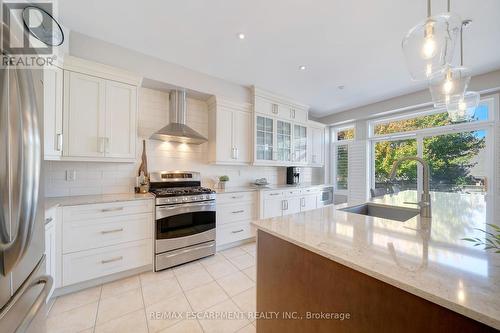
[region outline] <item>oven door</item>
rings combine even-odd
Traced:
[[[321,198],[318,204],[318,206],[322,207],[333,203],[333,187],[327,187],[323,189],[322,188],[321,197]]]
[[[200,202],[160,206],[156,207],[155,253],[160,253],[209,241],[215,241],[216,213],[216,206],[215,201],[208,201],[206,202]]]

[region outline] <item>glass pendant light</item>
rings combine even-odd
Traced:
[[[473,119],[476,109],[479,104],[480,100],[480,93],[472,91],[467,91],[463,97],[450,102],[447,106],[448,115],[451,122],[454,123],[467,122]]]
[[[462,66],[458,67],[454,67],[450,65],[446,65],[444,68],[433,74],[431,76],[429,80],[429,87],[432,99],[435,107],[443,107],[447,105],[451,102],[453,96],[460,98],[463,97],[471,78],[470,71],[466,68]]]
[[[451,96],[450,99],[446,105],[450,121],[453,123],[465,122],[469,121],[474,118],[475,111],[480,102],[480,93],[472,91],[468,91],[463,94],[456,94]],[[470,24],[472,20],[463,21],[460,33],[460,61],[463,69],[463,28]]]
[[[413,80],[425,80],[430,78],[432,74],[440,70],[447,64],[451,63],[453,56],[454,50],[460,29],[461,21],[460,17],[449,12],[435,16],[431,16],[431,0],[427,0],[427,18],[412,28],[403,39],[402,43],[402,47],[408,69]]]

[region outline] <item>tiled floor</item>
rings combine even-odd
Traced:
[[[104,333],[203,332],[255,332],[255,322],[247,314],[255,311],[256,305],[255,272],[255,243],[250,243],[220,252],[213,256],[157,273],[149,272],[57,298],[50,312],[47,321],[47,333],[58,333],[62,332],[75,333]],[[214,317],[222,315],[227,318]]]

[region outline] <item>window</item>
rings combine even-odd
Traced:
[[[455,124],[449,122],[447,113],[440,111],[425,111],[408,116],[374,121],[370,125],[372,146],[372,188],[384,188],[388,191],[393,190],[411,190],[417,188],[417,184],[421,184],[422,172],[421,167],[412,161],[404,162],[399,166],[395,182],[389,183],[389,174],[394,162],[403,156],[419,156],[428,162],[430,167],[430,190],[439,192],[486,193],[488,176],[491,176],[493,161],[488,158],[492,143],[492,133],[493,129],[492,114],[493,99],[488,99],[481,102],[476,110],[474,119],[470,122]]]
[[[413,132],[411,131],[454,125],[450,122],[447,111],[429,111],[422,112],[422,115],[412,116],[380,121],[373,124],[373,135],[377,136],[398,133]],[[486,121],[489,119],[488,108],[488,103],[482,103],[477,107],[473,119],[468,123],[472,123],[482,121]]]
[[[336,192],[339,193],[346,192],[349,186],[348,181],[349,167],[348,163],[349,157],[349,143],[355,139],[355,127],[352,125],[337,128],[331,127],[331,133],[333,138],[332,147],[332,178],[334,181],[334,187]]]
[[[337,129],[336,132],[336,139],[337,141],[350,140],[354,139],[355,130],[354,127],[349,127],[347,128]]]

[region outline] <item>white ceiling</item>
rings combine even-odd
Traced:
[[[426,16],[425,0],[234,0],[139,1],[135,0],[61,0],[60,5],[60,16],[62,23],[72,30],[150,55],[217,77],[245,85],[253,84],[310,105],[315,116],[322,116],[422,89],[425,85],[410,81],[400,47],[402,37],[414,25]],[[451,9],[465,18],[470,18],[474,21],[465,34],[465,63],[477,74],[500,68],[500,0],[453,0]],[[445,11],[446,0],[434,1],[433,8],[435,13]],[[239,31],[246,34],[245,40],[239,40],[236,36]],[[304,72],[297,69],[300,65],[308,66]],[[346,89],[338,90],[338,85],[344,85]]]

